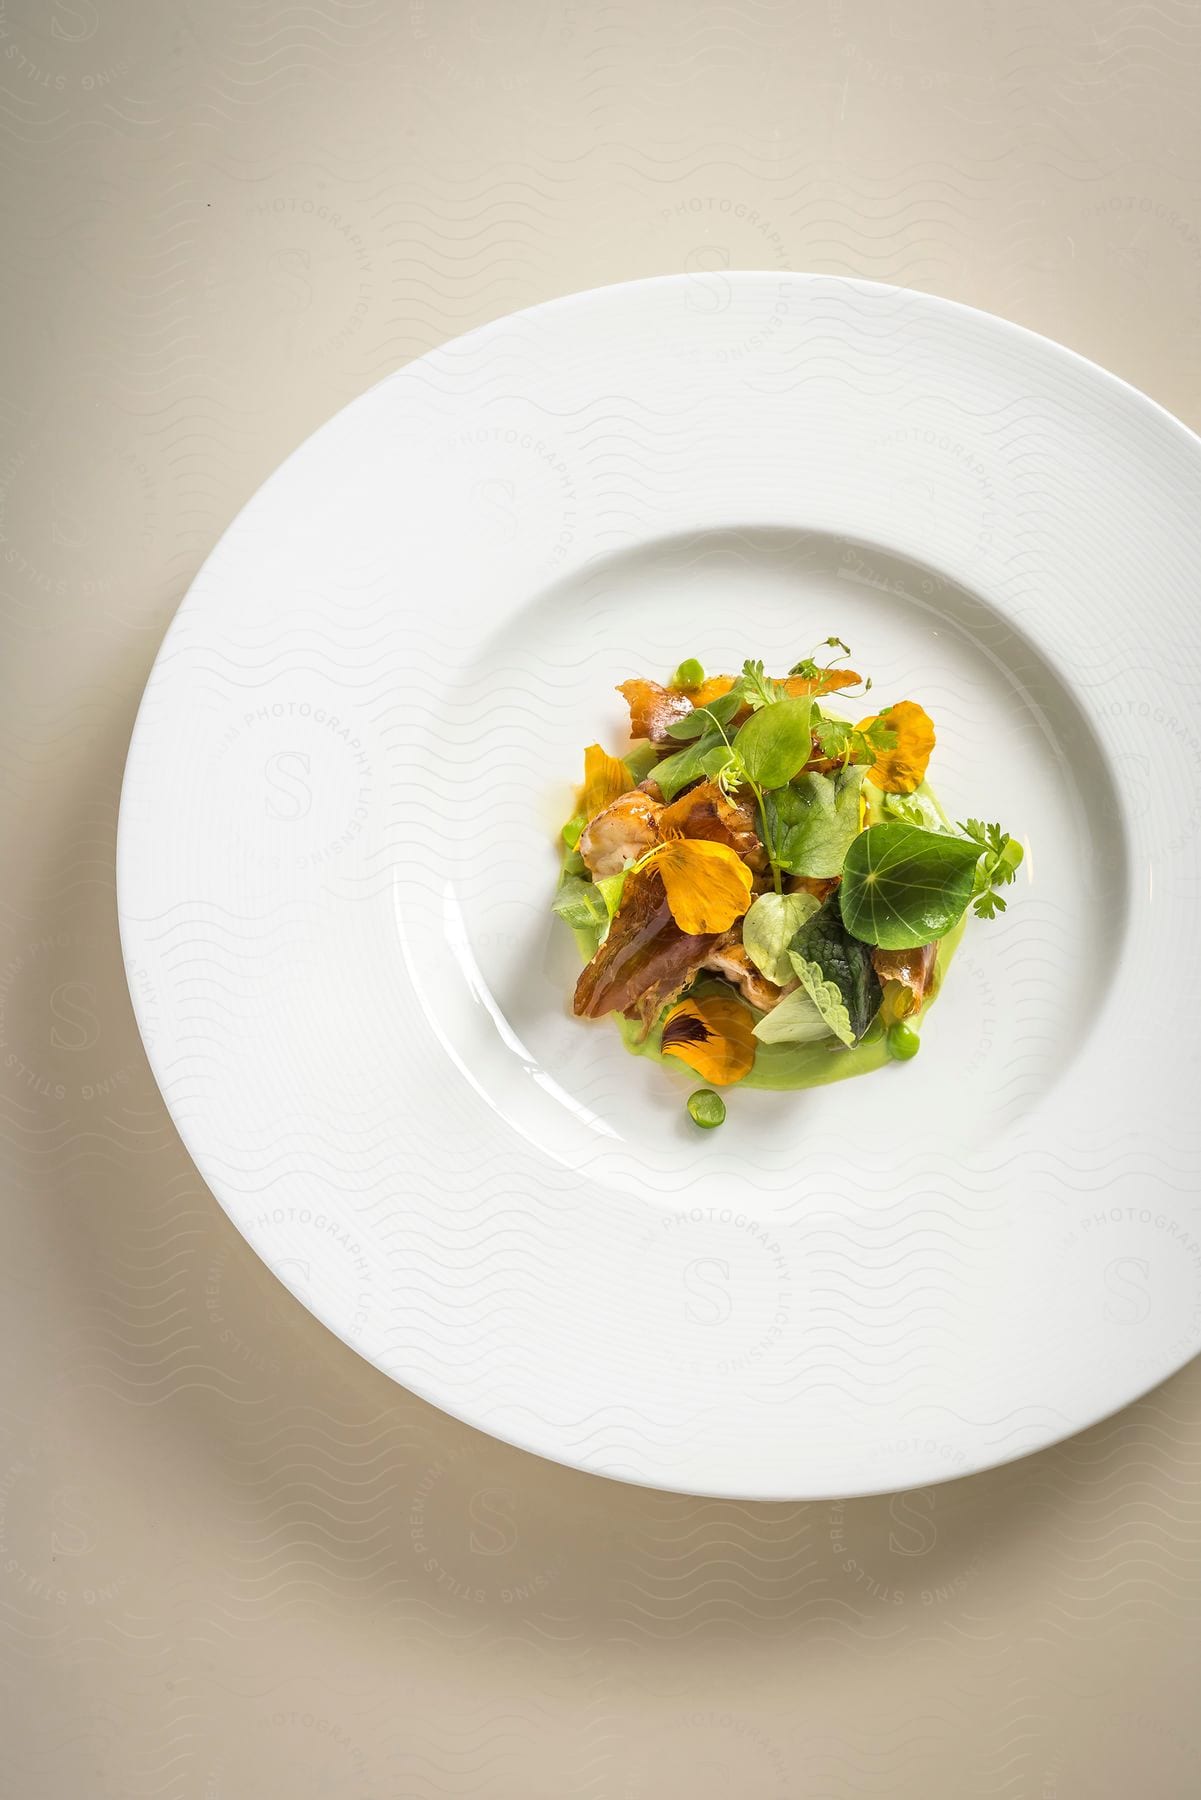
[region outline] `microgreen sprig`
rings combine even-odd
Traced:
[[[1006,910],[1006,902],[995,889],[1013,882],[1024,855],[1023,846],[1002,829],[998,823],[986,824],[976,819],[958,823],[958,829],[980,847],[981,857],[976,874],[972,906],[976,916],[989,920]]]
[[[851,763],[874,764],[879,753],[897,747],[898,733],[888,725],[886,717],[882,715],[861,727],[852,725],[848,722],[823,716],[815,719],[814,730],[824,755],[832,760],[841,760],[845,766]]]

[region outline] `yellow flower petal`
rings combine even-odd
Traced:
[[[754,1019],[747,1008],[731,995],[712,994],[685,1001],[673,1008],[664,1024],[661,1043],[662,1053],[677,1057],[713,1085],[728,1085],[738,1081],[750,1071],[755,1059]]]
[[[911,701],[901,701],[861,722],[857,728],[862,731],[879,719],[898,735],[895,748],[880,751],[866,777],[883,791],[910,795],[923,782],[936,739],[932,721],[921,706]]]
[[[729,846],[709,839],[671,838],[651,854],[663,882],[669,909],[678,927],[689,936],[725,932],[745,913],[750,903],[752,880],[751,870]]]
[[[580,794],[577,810],[590,821],[611,802],[632,789],[634,785],[624,761],[609,755],[598,743],[587,747],[584,754],[584,784]]]

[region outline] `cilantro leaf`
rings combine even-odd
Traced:
[[[978,917],[989,919],[1006,910],[1006,903],[994,889],[1013,883],[1024,856],[1023,846],[1002,829],[998,823],[985,824],[975,819],[970,819],[958,826],[981,851],[973,892],[973,910]]]
[[[765,677],[763,660],[753,661],[744,661],[742,675],[738,684],[742,699],[754,710],[780,702],[788,697],[785,686]]]
[[[821,716],[814,722],[814,730],[825,757],[850,763],[873,764],[880,751],[895,748],[898,734],[881,718],[876,718],[863,728],[853,726],[845,720]]]

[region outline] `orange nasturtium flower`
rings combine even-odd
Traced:
[[[628,769],[623,761],[609,755],[598,743],[587,747],[584,754],[584,784],[579,797],[578,811],[589,822],[615,799],[630,791],[633,786]]]
[[[653,862],[662,878],[669,910],[679,928],[688,935],[724,933],[747,911],[751,898],[752,876],[748,867],[730,846],[713,840],[671,836],[650,852],[643,862]]]
[[[901,794],[912,794],[923,780],[935,743],[935,734],[932,721],[921,706],[911,701],[900,701],[880,713],[862,721],[856,729],[864,730],[878,719],[898,736],[895,747],[879,752],[866,777],[883,791]]]
[[[755,1056],[754,1020],[747,1008],[732,995],[709,994],[681,1002],[670,1011],[663,1027],[661,1045],[663,1053],[675,1056],[690,1066],[706,1081],[715,1085],[729,1085],[742,1079],[751,1069]]]

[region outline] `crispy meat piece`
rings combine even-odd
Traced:
[[[730,802],[713,781],[696,785],[666,808],[653,781],[646,784],[653,794],[639,787],[619,797],[599,813],[582,834],[578,848],[594,879],[614,874],[657,843],[661,836],[675,835],[720,842],[733,849],[755,871],[766,867],[765,855],[754,827],[754,808],[751,802]]]
[[[716,943],[703,965],[703,969],[719,975],[731,983],[752,1006],[763,1012],[769,1011],[799,984],[794,980],[782,988],[767,980],[752,962],[741,940],[741,924]]]
[[[651,848],[659,839],[658,819],[663,810],[662,802],[636,788],[610,802],[586,827],[579,841],[579,851],[593,878],[598,879],[618,873],[624,866]]]
[[[736,676],[721,675],[709,678],[700,688],[687,692],[641,678],[628,680],[617,687],[629,704],[631,719],[631,739],[646,738],[659,746],[669,742],[668,727],[697,706],[705,706],[733,688]],[[816,681],[801,677],[786,677],[781,679],[788,693],[794,697],[834,692],[859,683],[861,678],[854,670],[830,670]],[[743,707],[735,716],[734,725],[742,723],[751,709]]]
[[[647,738],[658,745],[668,742],[668,726],[692,710],[693,700],[681,692],[646,679],[636,678],[620,684],[618,690],[625,698],[630,708],[631,724],[630,735],[632,739]]]
[[[733,849],[753,870],[766,867],[766,857],[755,827],[755,809],[751,800],[730,802],[715,781],[705,781],[689,789],[662,812],[659,818],[659,828],[663,835],[678,834],[687,838],[706,839],[722,843]]]
[[[582,972],[575,991],[574,1010],[578,1016],[599,1017],[613,1011],[636,1013],[647,1027],[667,1000],[692,978],[722,934],[689,935],[682,932],[671,916],[661,878],[652,864],[626,879],[622,898],[605,941]]]
[[[897,980],[910,989],[914,996],[914,1012],[920,1009],[932,979],[937,952],[937,942],[915,948],[891,951],[876,947],[870,952],[873,967],[882,986],[890,980]]]
[[[841,876],[821,878],[793,875],[786,877],[785,888],[788,893],[805,892],[813,894],[820,902],[824,902],[828,897],[840,884]]]

